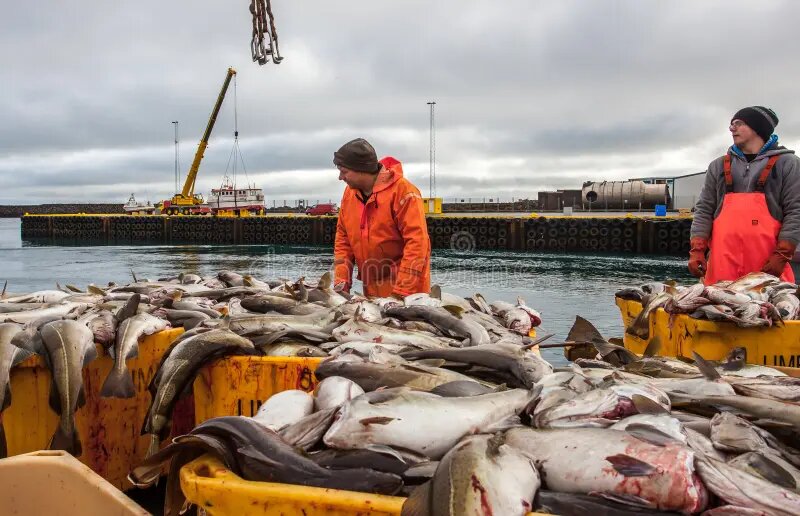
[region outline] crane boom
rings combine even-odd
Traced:
[[[231,80],[236,71],[231,67],[229,67],[223,85],[213,109],[206,128],[195,155],[184,185],[181,195],[185,198],[193,197],[197,173],[211,134]]]
[[[191,208],[196,207],[203,204],[203,198],[199,195],[195,195],[194,190],[198,171],[211,134],[231,80],[236,73],[235,69],[231,67],[227,69],[227,74],[209,119],[205,130],[199,144],[181,192],[174,195],[171,200],[163,202],[161,206],[162,211],[173,214],[182,213],[187,214],[192,212]]]

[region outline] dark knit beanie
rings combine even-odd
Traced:
[[[741,109],[732,116],[731,122],[736,119],[742,120],[757,134],[766,142],[773,133],[779,121],[778,117],[773,110],[763,106],[752,106]]]
[[[354,171],[374,174],[381,170],[381,165],[378,161],[376,152],[372,145],[364,139],[358,138],[344,144],[334,155],[334,164],[338,167],[344,167]]]

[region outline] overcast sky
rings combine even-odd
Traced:
[[[393,155],[404,163],[406,175],[428,195],[429,101],[436,100],[436,193],[443,197],[534,197],[539,190],[579,187],[584,181],[679,175],[701,171],[731,143],[727,125],[734,111],[751,104],[772,106],[781,119],[777,131],[784,145],[794,149],[800,142],[798,1],[573,1],[304,1],[272,0],[284,62],[259,66],[250,57],[251,20],[248,0],[140,0],[132,2],[42,0],[7,4],[0,19],[0,204],[88,201],[123,203],[133,191],[139,200],[159,200],[174,193],[173,119],[180,122],[180,175],[185,176],[229,65],[238,71],[236,87],[241,151],[249,180],[263,188],[268,199],[338,200],[343,187],[332,164],[332,152],[355,136],[371,140],[380,155]],[[221,183],[233,146],[235,91],[230,88],[200,169],[197,191],[205,193]]]

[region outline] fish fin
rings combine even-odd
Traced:
[[[644,351],[643,354],[644,357],[652,357],[658,355],[662,345],[660,336],[654,336],[649,342]]]
[[[795,479],[790,472],[785,469],[778,464],[767,457],[759,453],[755,453],[751,456],[758,458],[754,461],[749,461],[748,465],[752,467],[761,477],[768,481],[785,488],[794,490],[798,487]]]
[[[566,340],[576,342],[608,342],[600,333],[592,323],[586,319],[578,315],[575,319],[573,325],[568,333]]]
[[[625,454],[616,454],[605,458],[605,460],[612,464],[614,469],[623,476],[630,477],[649,476],[656,472],[657,468],[645,462]]]
[[[374,416],[376,417],[371,417],[358,420],[360,424],[365,426],[372,425],[387,425],[398,418],[390,417]]]
[[[507,384],[503,383],[495,387],[492,392],[503,392],[509,390]]]
[[[8,457],[7,443],[4,426],[0,419],[0,459]]]
[[[486,427],[487,428],[482,429],[482,433],[487,433],[502,432],[511,428],[519,427],[522,424],[519,416],[513,415],[507,418],[493,423]]]
[[[444,305],[441,307],[449,313],[457,318],[462,319],[464,311],[463,307],[455,305]]]
[[[114,366],[109,373],[102,387],[100,394],[101,397],[131,398],[135,397],[135,388],[131,373],[125,368],[120,371]]]
[[[427,478],[432,478],[434,475],[439,464],[439,461],[430,460],[413,465],[405,470],[402,475],[404,477]]]
[[[439,368],[447,362],[445,359],[437,359],[433,358],[431,359],[425,359],[416,361],[417,364],[429,367]]]
[[[5,299],[7,296],[6,292],[7,290],[8,282],[6,279],[4,282],[3,288],[1,293],[0,291],[0,299]]]
[[[429,516],[433,514],[431,508],[431,497],[432,495],[431,482],[429,481],[422,484],[413,490],[402,506],[400,516]]]
[[[321,290],[326,290],[330,289],[332,281],[330,271],[328,271],[323,274],[318,282],[317,288]]]
[[[107,294],[103,290],[96,286],[91,284],[87,286],[87,288],[88,292],[94,294],[99,295],[103,295]]]
[[[141,295],[135,292],[115,314],[119,325],[123,322],[136,314],[141,300]]]
[[[138,280],[132,268],[130,270],[134,283],[138,283]]]
[[[547,334],[543,336],[538,338],[520,347],[523,349],[530,349],[549,339],[555,335],[553,334]]]
[[[665,446],[672,443],[677,443],[678,441],[671,436],[649,425],[643,424],[638,424],[634,423],[629,425],[625,428],[625,432],[645,442],[658,446]]]
[[[71,291],[75,293],[85,293],[81,289],[73,285],[69,284],[65,284],[65,287]],[[89,292],[92,293],[91,288],[92,287],[90,284],[89,288]]]
[[[82,452],[82,448],[77,429],[73,427],[71,435],[63,430],[60,424],[56,428],[55,432],[48,445],[48,449],[53,450],[63,450],[71,454],[76,457],[80,456]]]
[[[607,339],[609,343],[624,347],[624,339],[619,337],[612,337]]]
[[[442,298],[442,293],[441,286],[436,284],[431,287],[430,292],[430,297],[436,299],[441,300]]]
[[[398,451],[386,445],[374,444],[370,444],[365,447],[366,450],[385,455],[395,458],[402,463],[406,463],[406,461]]]
[[[430,372],[426,370],[419,367],[416,367],[412,364],[400,364],[400,367],[410,371],[427,374],[430,374]]]
[[[720,380],[721,376],[714,366],[706,360],[698,353],[696,351],[692,351],[692,354],[695,360],[695,364],[698,368],[705,378],[711,381]]]
[[[658,403],[647,397],[639,394],[633,394],[631,397],[631,401],[633,402],[634,406],[639,414],[652,414],[656,415],[665,414],[669,414],[669,410]]]
[[[237,448],[236,452],[240,455],[253,459],[261,463],[265,463],[274,468],[278,468],[282,469],[285,468],[285,464],[269,457],[267,454],[258,452],[251,446],[244,446]]]

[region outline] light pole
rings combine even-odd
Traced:
[[[430,108],[430,120],[429,163],[429,197],[434,199],[435,195],[435,125],[434,112],[436,101],[427,102]]]
[[[179,192],[178,191],[179,181],[178,158],[179,151],[178,150],[178,127],[179,121],[171,121],[174,126],[174,133],[175,155],[175,169],[174,173],[175,183],[175,193]]]

